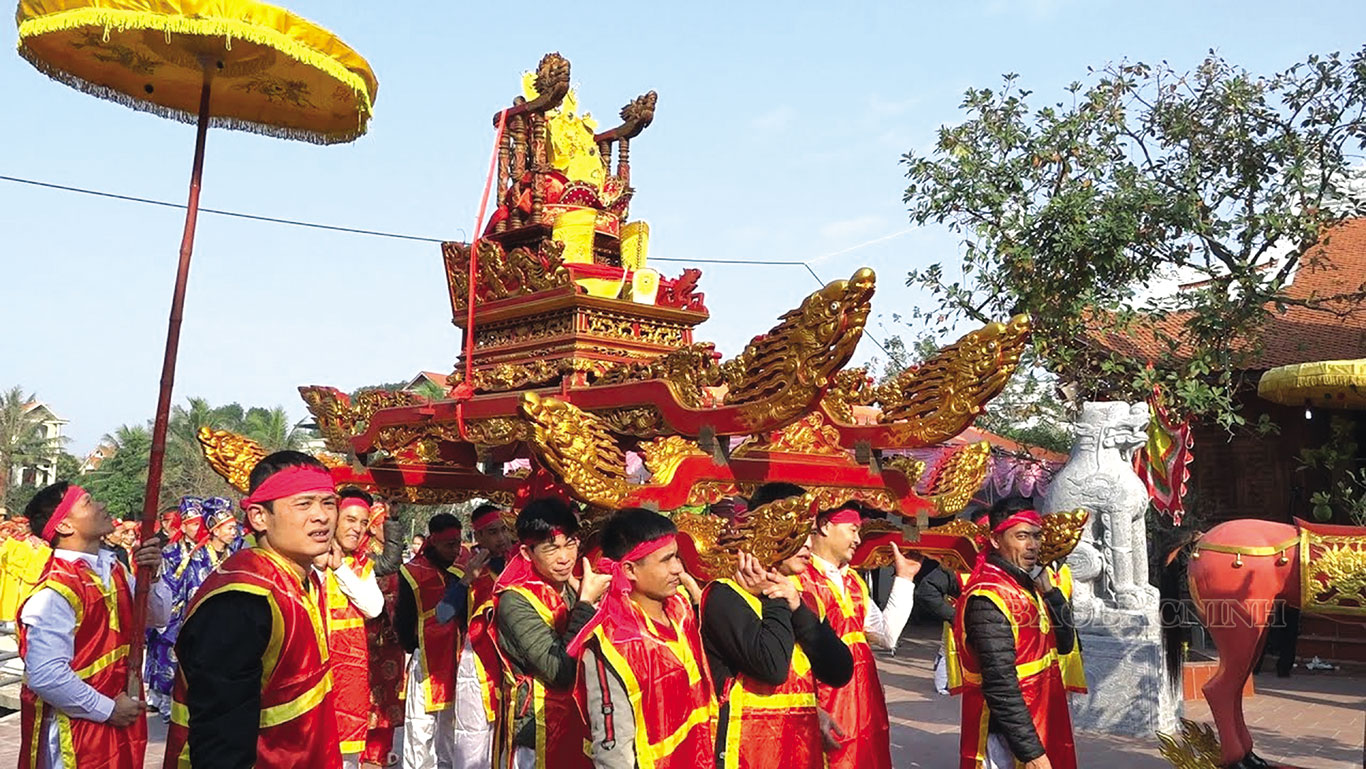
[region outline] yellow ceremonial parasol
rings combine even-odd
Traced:
[[[151,537],[155,525],[167,427],[186,284],[193,245],[207,128],[212,125],[325,144],[351,141],[365,132],[378,84],[367,62],[332,33],[283,9],[250,0],[20,0],[16,14],[19,53],[42,72],[75,88],[142,110],[198,125],[187,209],[170,317],[152,440],[141,537]],[[139,697],[143,634],[135,631],[130,659],[129,695]],[[144,573],[137,583],[134,628],[143,625],[150,578]]]
[[[1321,361],[1275,367],[1265,372],[1259,380],[1258,395],[1264,399],[1284,405],[1354,410],[1366,409],[1366,359]]]

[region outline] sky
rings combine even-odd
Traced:
[[[1272,73],[1310,54],[1360,48],[1366,4],[1257,2],[1104,2],[969,0],[953,3],[519,3],[515,21],[503,3],[375,2],[291,0],[290,9],[336,32],[369,61],[381,82],[369,133],[354,143],[325,147],[224,130],[209,134],[201,205],[217,209],[444,239],[465,239],[472,230],[493,139],[490,116],[518,93],[520,75],[551,50],[569,58],[580,105],[611,126],[621,105],[650,89],[660,93],[655,122],[632,146],[633,217],[651,223],[651,257],[805,261],[827,282],[869,265],[880,276],[869,337],[916,333],[893,320],[927,298],[904,285],[908,269],[957,259],[959,239],[941,227],[913,228],[903,205],[903,153],[932,149],[937,127],[961,121],[961,95],[969,87],[995,87],[1007,71],[1043,99],[1061,98],[1066,84],[1116,60],[1166,61],[1187,70],[1212,49],[1254,72]],[[459,347],[437,244],[371,237],[205,215],[199,221],[175,383],[175,398],[285,407],[297,418],[306,414],[295,387],[325,383],[345,390],[453,368]],[[0,181],[0,388],[21,385],[70,422],[68,450],[81,457],[121,424],[148,421],[154,412],[183,212]],[[96,99],[46,78],[11,50],[0,55],[0,175],[177,202],[186,196],[195,129]],[[802,267],[701,265],[710,320],[695,333],[730,356],[818,285]],[[884,357],[866,337],[854,361]],[[686,265],[656,263],[667,277]]]

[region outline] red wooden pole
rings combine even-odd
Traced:
[[[157,408],[153,429],[143,513],[139,540],[145,541],[154,535],[158,518],[159,492],[163,471],[165,448],[185,294],[196,226],[206,137],[210,113],[210,94],[212,63],[205,62],[198,117],[196,140],[185,222],[169,320]],[[135,699],[141,698],[147,603],[152,581],[152,570],[140,567],[137,571],[136,591],[133,612],[133,632],[129,659],[128,696]]]

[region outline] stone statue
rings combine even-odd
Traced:
[[[1073,603],[1079,619],[1094,618],[1103,607],[1131,610],[1156,608],[1159,592],[1148,583],[1148,557],[1145,516],[1149,501],[1148,490],[1132,468],[1133,453],[1146,442],[1149,413],[1147,403],[1086,402],[1075,424],[1075,441],[1068,461],[1051,482],[1043,504],[1044,513],[1084,508],[1092,513],[1081,542],[1067,560],[1075,581]]]

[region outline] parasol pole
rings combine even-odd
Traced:
[[[213,64],[211,59],[200,56],[203,73],[195,146],[185,222],[169,320],[156,414],[154,423],[139,540],[145,542],[154,535],[159,504],[159,493],[163,472],[166,439],[185,295],[197,219],[206,138],[210,114],[210,99]],[[142,699],[142,668],[146,632],[146,608],[152,581],[152,568],[138,567],[133,611],[133,634],[130,651],[127,693],[130,698]]]

